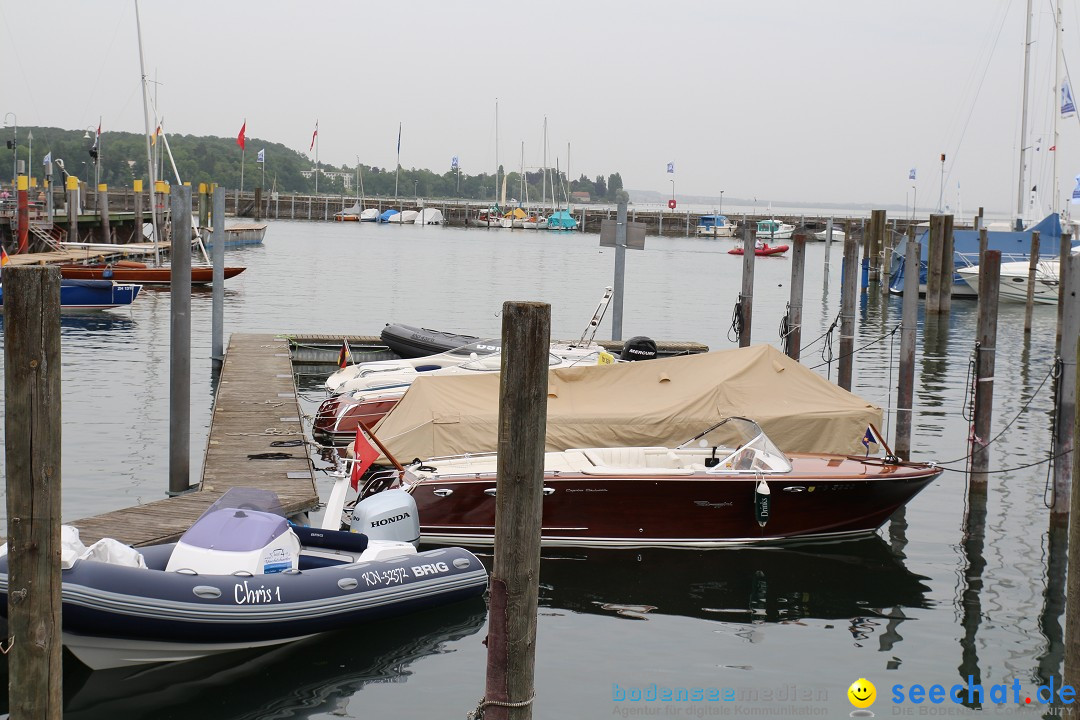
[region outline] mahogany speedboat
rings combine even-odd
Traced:
[[[731,416],[680,446],[584,448],[545,453],[542,543],[551,546],[636,547],[716,547],[729,545],[851,538],[870,534],[943,472],[936,464],[904,462],[892,455],[874,428],[868,428],[862,444],[883,450],[882,457],[783,453],[752,420]],[[360,491],[361,497],[390,488],[404,488],[417,502],[422,542],[438,544],[491,545],[494,537],[497,454],[491,453],[416,461],[402,470],[372,473]]]
[[[74,264],[66,264],[60,265],[62,279],[98,280],[113,280],[118,282],[135,283],[146,285],[169,285],[171,281],[171,267],[150,267],[140,262],[120,260],[114,263]],[[213,280],[213,267],[193,266],[191,270],[191,281],[193,285],[211,284]],[[244,271],[246,267],[224,267],[224,279],[232,278]]]

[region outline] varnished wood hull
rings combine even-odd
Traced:
[[[61,265],[61,274],[64,279],[99,280],[103,279],[126,283],[136,283],[144,285],[171,285],[171,267],[157,268],[148,267],[142,268],[95,265],[72,265]],[[210,284],[213,280],[213,268],[200,266],[191,268],[192,285]],[[225,280],[244,272],[245,267],[225,267],[224,272]]]

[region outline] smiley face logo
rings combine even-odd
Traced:
[[[872,683],[864,678],[858,678],[848,689],[847,693],[849,700],[854,707],[862,709],[867,708],[873,704],[876,698],[876,688]]]

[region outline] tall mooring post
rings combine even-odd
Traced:
[[[66,180],[67,202],[67,211],[68,229],[67,242],[79,242],[78,227],[79,205],[79,180],[73,176],[68,176]]]
[[[737,311],[740,319],[740,328],[738,334],[739,348],[747,347],[751,344],[752,332],[753,302],[754,275],[755,269],[755,229],[747,224],[744,228],[742,282]]]
[[[102,241],[107,244],[112,244],[113,240],[112,237],[109,213],[109,204],[108,185],[103,183],[98,185],[97,194]]]
[[[897,396],[897,421],[894,448],[897,455],[904,460],[910,460],[915,367],[916,334],[917,330],[919,270],[921,249],[915,238],[915,228],[909,226],[905,252],[904,285],[903,289],[898,387]],[[908,263],[914,263],[913,269]]]
[[[941,260],[941,278],[939,289],[938,309],[940,314],[948,316],[951,312],[951,302],[953,282],[955,271],[954,242],[954,215],[945,215],[943,222]]]
[[[225,234],[225,189],[216,186],[213,191],[213,240],[211,249],[213,273],[212,278],[213,287],[212,310],[212,367],[215,373],[219,373],[223,365],[224,355],[223,327],[224,313],[224,256]]]
[[[970,474],[972,486],[986,485],[989,466],[993,396],[1001,252],[994,250],[986,250],[979,271],[979,302],[977,326],[977,340],[975,356],[975,383],[973,416],[970,446]]]
[[[541,531],[548,378],[548,351],[550,340],[550,305],[533,302],[507,302],[503,304],[502,344],[505,351],[503,356],[500,397],[494,563],[490,581],[487,670],[485,696],[479,709],[488,720],[529,720],[532,716]]]
[[[935,214],[930,216],[930,226],[928,237],[925,310],[927,314],[937,314],[941,312],[940,303],[940,291],[942,280],[942,272],[944,237],[944,216]],[[905,268],[906,273],[909,268]]]
[[[135,179],[133,183],[134,207],[134,228],[129,242],[143,242],[145,238],[143,234],[144,217],[144,207],[143,184],[141,179]]]
[[[1032,231],[1027,280],[1027,288],[1025,309],[1024,330],[1025,337],[1029,337],[1031,333],[1033,314],[1034,296],[1036,276],[1039,260],[1040,231]]]
[[[1059,357],[1063,355],[1062,346],[1064,315],[1064,309],[1067,303],[1065,299],[1063,282],[1059,282],[1058,291],[1057,322],[1056,331],[1055,354]],[[1066,232],[1062,234],[1060,241],[1059,268],[1059,273],[1065,273],[1071,253],[1071,234]]]
[[[60,270],[55,267],[38,266],[12,267],[4,269],[4,306],[5,452],[7,492],[8,577],[7,594],[8,631],[7,646],[9,709],[11,720],[58,719],[62,717],[60,525],[61,471]]]
[[[29,194],[28,177],[24,175],[19,175],[16,181],[16,213],[18,248],[19,253],[29,253]]]
[[[804,283],[806,232],[798,232],[793,237],[790,293],[786,321],[786,337],[781,338],[786,354],[794,360],[800,360],[803,293]]]
[[[1058,381],[1057,406],[1055,416],[1055,435],[1054,486],[1053,501],[1050,509],[1052,522],[1057,519],[1059,524],[1064,524],[1062,517],[1069,513],[1075,439],[1077,344],[1080,332],[1080,258],[1071,252],[1065,263],[1060,266],[1060,282],[1062,313],[1062,332],[1061,375]]]
[[[870,262],[869,277],[870,282],[880,282],[881,255],[886,226],[886,210],[871,210],[869,249],[869,258]]]
[[[615,239],[615,252],[612,306],[612,340],[622,340],[622,328],[623,320],[625,263],[627,225],[627,212],[629,196],[625,191],[621,190],[616,194],[618,199]]]
[[[859,246],[851,232],[850,222],[845,227],[844,251],[841,286],[841,315],[839,357],[838,386],[850,391],[852,386],[856,297],[859,290]]]
[[[171,196],[170,363],[169,495],[175,495],[190,491],[191,323],[191,190],[190,186],[180,186]]]

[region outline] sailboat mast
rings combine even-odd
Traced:
[[[495,162],[496,166],[494,179],[495,183],[493,189],[493,205],[498,205],[499,181],[499,167],[498,151],[499,145],[498,130],[499,126],[498,117],[498,98],[496,98],[495,107]]]
[[[138,0],[134,0],[137,26],[137,34],[139,50],[140,74],[140,81],[144,113],[145,138],[148,164],[153,234],[153,241],[155,260],[155,265],[160,265],[159,239],[160,235],[158,217],[154,199],[155,185],[155,171],[151,147],[151,134],[146,87],[147,79],[144,66],[143,49],[141,34],[141,24],[139,14]]]
[[[1057,164],[1059,136],[1058,121],[1062,101],[1061,62],[1062,55],[1061,40],[1061,35],[1063,31],[1061,9],[1061,0],[1057,0],[1055,10],[1055,41],[1054,45],[1055,59],[1055,82],[1056,94],[1055,105],[1053,109],[1053,128],[1054,148],[1052,165],[1053,175],[1053,182],[1052,186],[1053,198],[1051,212],[1057,212],[1059,197],[1059,181]]]
[[[547,119],[545,115],[544,120],[543,154],[542,185],[542,202],[541,207],[546,210],[547,197],[546,199],[547,181]]]
[[[1026,23],[1024,53],[1022,104],[1022,111],[1017,208],[1015,227],[1017,231],[1022,230],[1025,211],[1026,167],[1025,158],[1026,154],[1028,110],[1029,77],[1032,17],[1032,0],[1028,0],[1026,8]]]

